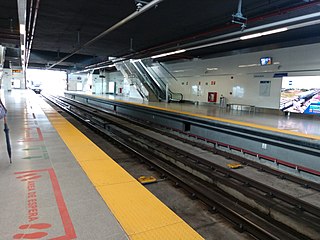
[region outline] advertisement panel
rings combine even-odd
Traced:
[[[280,110],[290,112],[296,113],[311,114],[320,114],[320,76],[300,76],[298,77],[283,77],[282,81],[282,85],[280,103]]]

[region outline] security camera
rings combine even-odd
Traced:
[[[137,6],[137,11],[139,11],[143,6],[143,4],[139,2],[135,5]]]

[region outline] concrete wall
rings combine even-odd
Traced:
[[[279,109],[281,82],[282,78],[275,78],[274,73],[288,73],[289,76],[314,75],[320,75],[320,44],[309,45],[258,52],[222,57],[211,59],[186,61],[175,63],[164,64],[176,78],[179,81],[174,84],[170,84],[170,89],[176,92],[180,92],[184,95],[184,99],[194,101],[207,102],[208,92],[218,92],[218,100],[221,95],[226,97],[228,102],[236,103],[251,104],[260,107],[275,109]],[[261,96],[260,92],[261,82],[270,81],[270,96]],[[259,61],[261,57],[272,57],[274,63],[269,66],[260,66]]]

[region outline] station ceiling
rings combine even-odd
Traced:
[[[318,42],[320,38],[319,25],[317,21],[320,17],[316,16],[304,20],[304,16],[310,16],[320,12],[320,0],[242,0],[241,14],[247,18],[245,30],[241,31],[241,24],[232,22],[232,14],[237,14],[239,0],[218,1],[214,0],[161,0],[156,5],[115,29],[86,47],[80,48],[86,43],[138,10],[140,3],[142,7],[153,1],[149,0],[67,0],[28,0],[26,8],[26,19],[27,43],[31,37],[32,29],[37,3],[39,4],[36,20],[29,63],[29,67],[47,68],[55,64],[54,68],[74,70],[80,70],[89,65],[105,61],[112,57],[130,57],[134,58],[151,56],[184,48],[197,47],[188,51],[163,58],[165,60],[203,58],[226,53],[236,53],[242,51],[249,51]],[[0,0],[0,44],[7,47],[7,66],[9,61],[14,65],[19,65],[19,54],[20,38],[17,8],[17,1]],[[276,22],[297,18],[302,18],[292,24],[301,26],[288,31],[243,41],[234,41],[227,43],[232,38],[259,32],[285,27],[285,24],[273,26]],[[79,50],[76,54],[57,64],[57,62],[74,51]],[[207,44],[212,44],[207,47],[202,47]],[[219,42],[222,44],[213,44]]]

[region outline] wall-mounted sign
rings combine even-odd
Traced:
[[[282,81],[282,85],[280,103],[280,110],[288,112],[300,113],[309,114],[320,114],[320,76],[300,76],[298,77],[283,77]]]
[[[259,96],[270,96],[271,82],[272,81],[260,81]]]
[[[273,77],[276,78],[280,78],[288,76],[288,73],[275,73]]]

